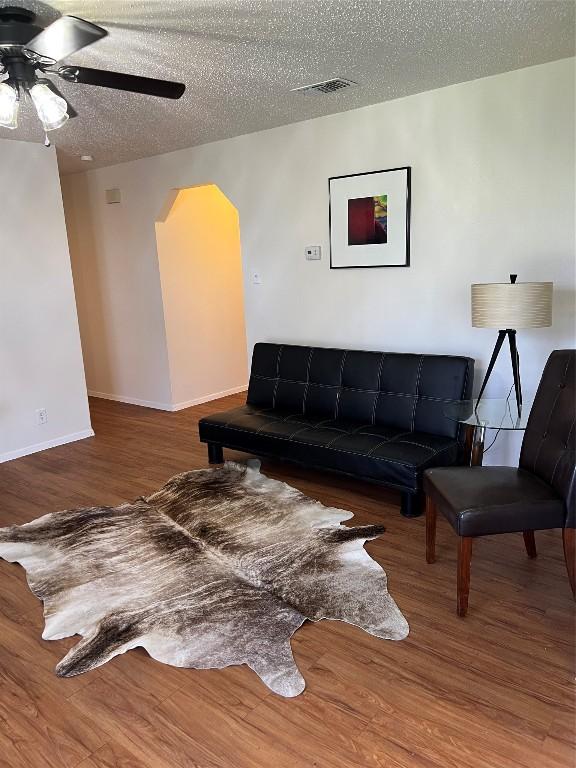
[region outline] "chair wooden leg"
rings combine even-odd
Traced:
[[[470,583],[470,572],[473,537],[459,537],[458,552],[457,575],[457,615],[461,617],[465,616],[467,612]]]
[[[523,532],[523,536],[527,554],[529,558],[537,558],[537,553],[534,534],[534,530],[528,530]]]
[[[576,598],[576,529],[572,528],[563,528],[563,544],[565,560],[570,584],[573,596]]]
[[[435,549],[436,531],[437,513],[436,506],[430,496],[426,496],[426,559],[427,563],[431,564],[435,562]]]

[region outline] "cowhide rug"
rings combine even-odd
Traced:
[[[94,507],[48,514],[27,524],[0,529],[0,557],[24,566],[32,592],[44,602],[45,626],[43,639],[58,639],[74,635],[83,637],[56,667],[57,675],[65,677],[84,673],[139,645],[158,661],[180,667],[217,668],[243,663],[251,667],[271,690],[283,696],[296,696],[306,686],[292,655],[290,638],[305,620],[333,619],[349,622],[380,638],[398,640],[406,637],[410,628],[388,592],[386,573],[365,551],[362,544],[384,532],[383,526],[346,527],[339,524],[353,513],[326,507],[285,484],[262,475],[257,460],[248,466],[228,462],[222,468],[192,471],[172,477],[156,494],[115,507]]]

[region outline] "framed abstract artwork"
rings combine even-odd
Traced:
[[[410,263],[410,166],[392,169],[329,178],[330,254],[330,268],[407,267]]]

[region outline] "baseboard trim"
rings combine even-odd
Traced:
[[[2,463],[23,457],[32,454],[63,445],[68,443],[95,436],[93,429],[87,429],[82,431],[66,435],[40,443],[30,445],[26,447],[15,451],[11,451],[0,454],[0,463]]]
[[[198,405],[228,396],[246,391],[249,385],[245,384],[243,385],[207,395],[195,399],[174,404],[172,407],[172,411],[177,411],[196,405]]]
[[[173,409],[172,404],[145,400],[123,396],[120,396],[92,390],[88,390],[88,395],[98,399],[102,399],[150,408],[167,411],[172,411]]]
[[[182,410],[186,408],[201,404],[224,397],[246,391],[249,385],[245,384],[240,386],[202,396],[194,399],[173,404],[169,403],[165,403],[109,394],[92,390],[88,390],[88,395],[95,398],[108,400],[165,411],[174,412]]]

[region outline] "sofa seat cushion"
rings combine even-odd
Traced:
[[[566,515],[566,508],[563,500],[552,487],[531,472],[512,467],[480,466],[476,467],[446,467],[427,470],[424,476],[424,490],[445,515],[460,536],[476,536],[502,533],[563,527]]]
[[[359,476],[415,492],[419,489],[419,479],[426,468],[457,461],[459,443],[451,438],[358,422],[316,418],[286,411],[258,409],[252,406],[245,406],[201,419],[199,425],[201,439],[252,452],[266,454]]]

